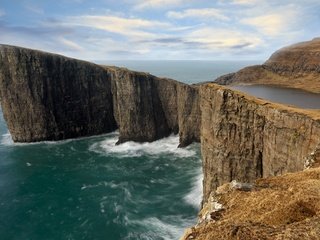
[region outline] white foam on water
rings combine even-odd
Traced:
[[[181,216],[173,216],[171,217],[167,217],[167,219],[162,220],[156,217],[151,217],[135,222],[138,225],[142,226],[147,229],[143,234],[136,235],[132,233],[128,235],[125,239],[137,239],[137,237],[140,239],[158,239],[160,235],[162,239],[166,240],[170,240],[179,239],[183,234],[186,228],[195,224],[193,219],[186,219]]]
[[[138,157],[143,155],[156,156],[163,154],[169,154],[179,158],[190,157],[194,156],[196,153],[196,151],[189,147],[185,148],[178,148],[179,140],[179,135],[172,135],[168,137],[152,142],[140,143],[131,141],[123,143],[119,145],[115,145],[118,140],[118,135],[114,135],[113,137],[109,137],[102,141],[94,144],[88,149],[101,154],[113,154],[118,157]]]
[[[202,198],[202,194],[203,185],[202,187],[203,175],[201,169],[199,169],[197,174],[194,178],[192,182],[193,182],[193,185],[190,192],[184,197],[184,201],[197,209],[199,209],[201,204]]]
[[[91,139],[107,136],[105,137],[112,136],[118,136],[118,131],[116,131],[114,132],[105,134],[90,136],[81,137],[77,138],[72,138],[63,140],[53,141],[44,141],[25,143],[15,143],[12,139],[12,137],[10,133],[9,132],[5,134],[2,135],[0,142],[1,145],[10,146],[19,146],[38,145],[43,144],[50,145],[54,145],[65,144],[70,142],[83,140],[87,139]]]
[[[2,135],[1,137],[0,144],[5,146],[9,146],[14,144],[13,140],[12,139],[11,135],[8,131],[8,133]]]

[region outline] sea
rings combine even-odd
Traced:
[[[177,148],[179,141],[177,134],[151,143],[142,143],[128,142],[115,146],[120,133],[114,132],[104,135],[54,142],[45,142],[25,144],[13,143],[0,110],[0,240],[7,240],[171,240],[179,239],[186,228],[195,225],[202,197],[202,176],[200,147],[197,142],[185,148]],[[261,63],[257,61],[115,61],[107,61],[102,64],[122,66],[133,70],[149,72],[158,76],[173,78],[186,83],[195,83],[210,81],[223,74],[235,71],[245,66]]]

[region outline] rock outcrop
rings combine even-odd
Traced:
[[[282,49],[276,52],[262,65],[253,66],[245,68],[235,73],[226,75],[218,78],[215,82],[222,85],[245,84],[259,84],[274,85],[292,88],[304,89],[311,92],[320,93],[320,38],[316,38],[311,41],[299,43]]]
[[[113,114],[113,109],[111,89],[111,75],[102,68],[97,65],[53,54],[21,48],[9,46],[0,46],[0,96],[3,113],[14,142],[31,142],[45,140],[57,140],[104,133],[114,131],[117,127]]]
[[[289,172],[301,171],[304,167],[304,158],[310,154],[320,142],[319,138],[320,134],[320,112],[297,109],[257,99],[215,84],[202,85],[200,91],[200,103],[202,115],[201,134],[201,151],[203,160],[204,182],[204,201],[206,201],[212,191],[222,184],[235,180],[242,182],[252,182],[258,178],[279,175]]]
[[[19,142],[30,142],[46,140],[57,140],[106,133],[119,129],[120,134],[119,143],[127,141],[150,142],[167,136],[172,133],[180,133],[180,146],[185,146],[200,139],[200,110],[197,86],[190,86],[173,80],[158,78],[147,73],[134,72],[124,68],[106,67],[58,55],[23,48],[1,45],[0,50],[0,96],[3,113],[14,141]]]
[[[262,239],[267,240],[283,239],[290,240],[312,240],[319,239],[320,233],[320,168],[316,168],[296,173],[287,174],[280,176],[257,180],[250,189],[236,188],[234,183],[228,183],[220,187],[212,193],[199,215],[199,223],[194,227],[187,230],[184,236],[181,240],[218,240],[222,239],[229,240],[258,240]]]

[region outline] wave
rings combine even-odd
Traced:
[[[142,240],[152,240],[157,239],[168,240],[179,239],[180,236],[182,236],[186,228],[195,224],[195,219],[187,219],[182,216],[169,216],[163,219],[160,219],[156,217],[151,217],[138,221],[132,221],[131,224],[134,224],[144,228],[145,229],[144,233],[130,233],[123,239],[130,240],[134,240],[138,239]]]
[[[175,155],[173,156],[181,158],[190,157],[196,155],[196,151],[192,147],[182,148],[178,148],[179,140],[179,135],[172,135],[168,137],[152,142],[142,143],[134,142],[132,141],[123,143],[119,145],[115,145],[118,140],[118,135],[114,135],[113,137],[110,137],[100,142],[92,144],[89,150],[102,154],[108,154],[106,155],[112,154],[118,157],[139,157],[145,155],[154,156],[158,156],[164,154]]]
[[[201,204],[202,198],[202,191],[203,187],[202,186],[203,178],[203,174],[200,168],[197,172],[197,174],[194,178],[192,182],[193,182],[193,185],[190,192],[184,197],[184,201],[189,204],[193,206],[194,208],[199,209]]]
[[[9,132],[5,134],[2,135],[0,142],[1,145],[10,146],[19,146],[38,145],[44,144],[47,145],[55,145],[64,144],[76,141],[87,140],[97,138],[113,136],[118,136],[118,131],[117,131],[109,133],[97,135],[74,138],[67,139],[54,141],[42,141],[26,143],[15,143],[12,139],[12,137],[10,133]]]
[[[0,144],[5,146],[9,146],[14,144],[14,142],[13,142],[11,134],[9,132],[7,133],[2,135],[1,137]]]

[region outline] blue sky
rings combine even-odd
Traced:
[[[260,60],[268,58],[272,52],[286,45],[320,36],[320,0],[218,0],[214,1],[194,0],[57,0],[0,0],[0,43],[23,46],[58,53],[72,57],[89,60],[126,59],[190,59],[213,60]]]

